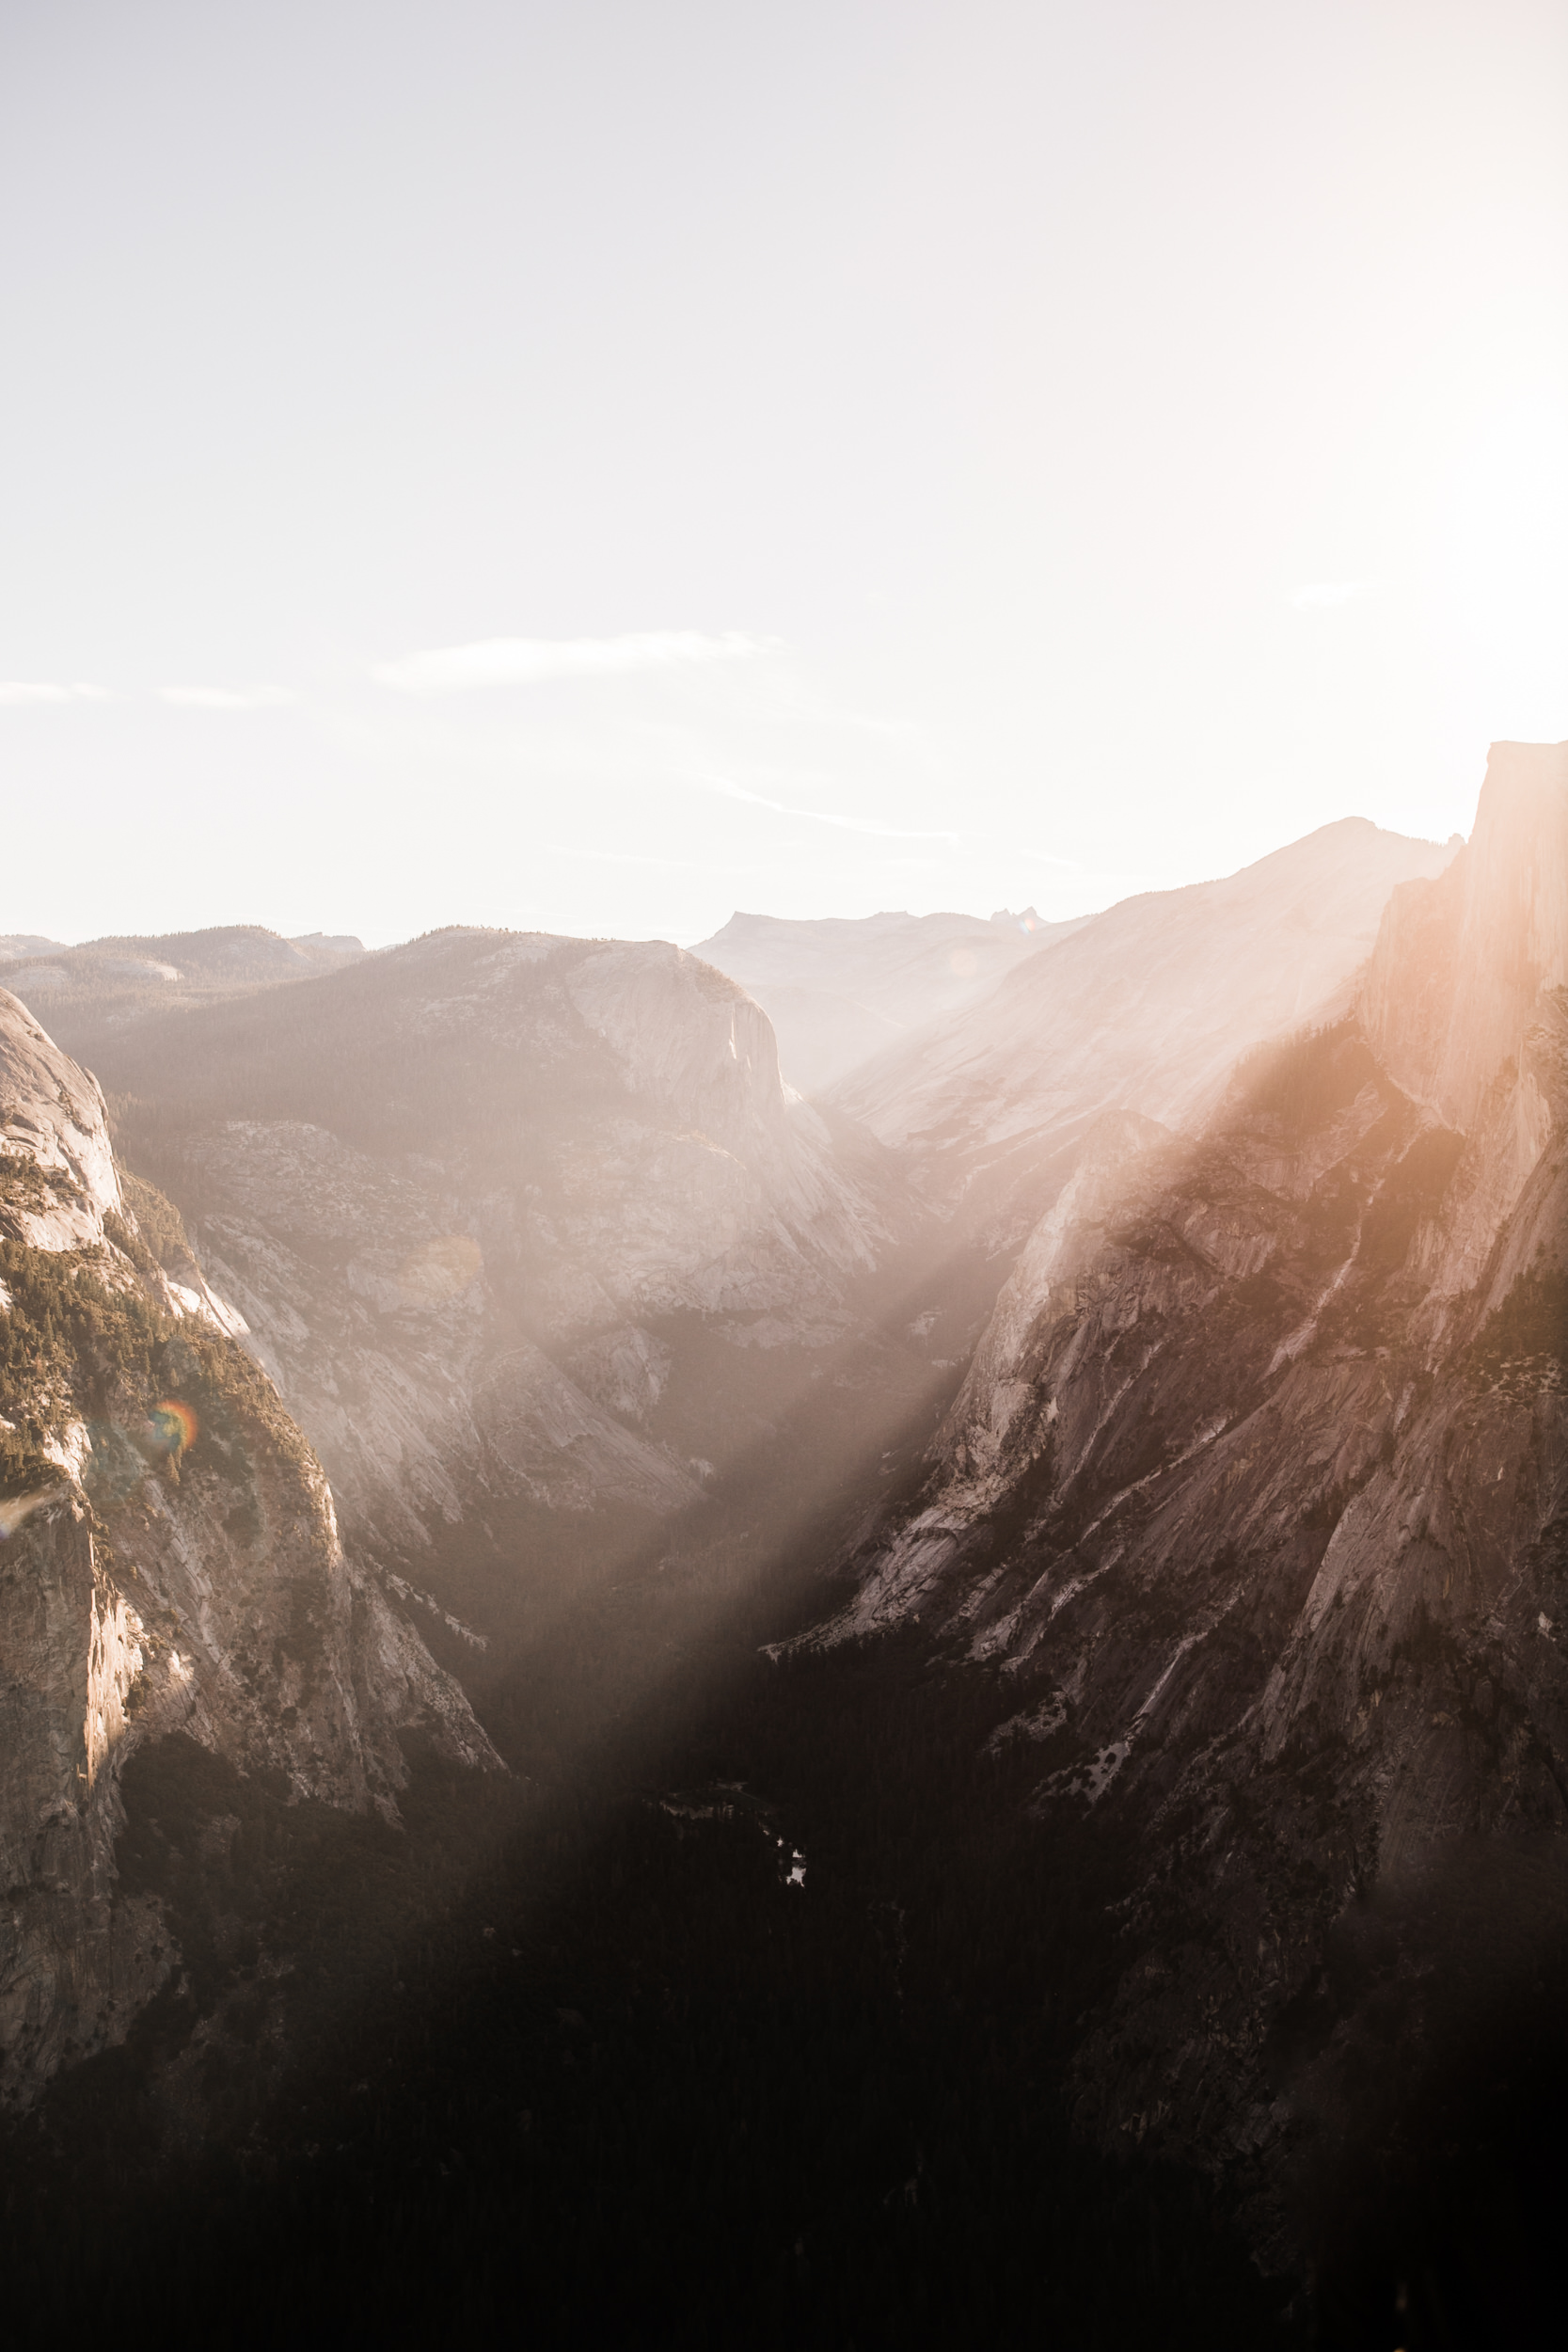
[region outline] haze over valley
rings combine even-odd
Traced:
[[[155,2340],[172,2352],[523,2340],[542,2351],[1517,2352],[1560,2331],[1568,2057],[1568,20],[1560,7],[928,0],[362,1],[62,3],[0,15],[0,2309],[18,2345]]]
[[[1200,2184],[1189,2285],[1238,2343],[1289,2306],[1304,2264],[1354,2308],[1365,2247],[1328,2174],[1370,2166],[1519,2000],[1551,2041],[1568,1701],[1560,1657],[1568,751],[1495,746],[1469,840],[1433,845],[1346,819],[1217,882],[1141,897],[1056,929],[1014,916],[731,922],[707,949],[454,928],[381,951],[245,929],[88,945],[8,940],[4,1074],[6,1918],[0,2015],[13,2132],[46,2134],[45,2199],[86,2178],[154,2233],[212,2185],[168,2185],[191,2131],[254,2186],[213,2243],[260,2252],[325,2130],[348,2133],[322,2210],[398,2297],[437,2294],[441,2264],[387,2237],[387,2197],[451,2202],[483,2145],[487,2198],[550,2223],[556,2317],[746,2294],[781,2260],[785,2332],[859,2305],[863,2264],[895,2263],[901,2296],[973,2296],[968,2256],[940,2284],[909,2237],[927,2197],[979,2226],[954,2167],[998,2162],[1061,2205],[1047,2240],[1064,2296],[1114,2321],[1162,2291],[1161,2211]],[[627,2241],[591,2288],[592,2200],[641,2168],[679,2083],[708,2080],[707,2030],[748,2052],[683,2160],[711,2166],[727,2132],[756,2133],[756,2170],[727,2182],[729,2264],[695,2290],[674,2206],[668,2275]],[[839,2189],[820,2169],[868,2031],[887,2091]],[[972,2037],[975,2014],[1026,2069],[1039,2113],[1013,2113]],[[427,2170],[429,2080],[443,2081],[464,2162]],[[645,2082],[607,2144],[610,2058]],[[780,2066],[803,2034],[816,2045],[786,2124]],[[791,2196],[819,2271],[774,2240]],[[138,2156],[95,2122],[105,2102],[136,2121]],[[1391,2023],[1382,1991],[1392,1952],[1411,1989]]]

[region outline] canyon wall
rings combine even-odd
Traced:
[[[1078,2067],[1082,2119],[1107,2140],[1257,2168],[1270,2194],[1347,2131],[1369,2085],[1420,2067],[1465,1999],[1497,2007],[1568,1916],[1568,1411],[1562,1389],[1568,1285],[1568,1010],[1562,924],[1568,782],[1561,750],[1495,752],[1470,841],[1443,874],[1396,890],[1360,984],[1316,1025],[1243,1059],[1199,1136],[1180,1138],[1125,1113],[1095,1129],[1072,1178],[1031,1236],[929,1458],[924,1491],[866,1534],[836,1635],[916,1617],[998,1675],[998,1740],[1037,1746],[1040,1817],[1087,1815],[1133,1857],[1119,1990],[1085,2026]]]
[[[201,1281],[173,1283],[150,1254],[115,1165],[97,1082],[61,1054],[16,999],[0,993],[0,1704],[6,1733],[0,1771],[0,2093],[25,2102],[58,2063],[116,2042],[180,1960],[155,1902],[120,1890],[114,1864],[121,1769],[141,1743],[179,1731],[244,1772],[268,1772],[298,1795],[395,1816],[410,1734],[465,1764],[493,1768],[497,1759],[455,1685],[435,1666],[393,1591],[345,1560],[322,1467],[240,1343],[240,1318]]]

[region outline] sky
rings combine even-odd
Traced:
[[[9,0],[0,12],[0,930],[73,939],[243,921],[389,942],[451,921],[695,942],[740,908],[791,916],[1034,906],[1050,918],[1226,871],[1347,813],[1432,838],[1468,829],[1490,739],[1568,738],[1568,15],[1557,0]]]

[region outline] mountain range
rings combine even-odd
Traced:
[[[1545,2015],[1568,1910],[1562,1351],[1568,1311],[1568,750],[1495,745],[1468,842],[1418,843],[1347,818],[1224,880],[1132,898],[1074,925],[937,915],[798,924],[739,914],[700,949],[452,929],[381,952],[250,930],[13,949],[0,1037],[6,1769],[0,1808],[10,1893],[0,1995],[8,2096],[36,2116],[123,2044],[160,2143],[219,2125],[195,2054],[225,2052],[236,2135],[271,2129],[339,1965],[274,1925],[243,1942],[263,1812],[296,1880],[318,1817],[369,1888],[402,1837],[395,1950],[423,1948],[456,1899],[525,1915],[555,1864],[592,1785],[605,1811],[581,1865],[585,1902],[630,1872],[606,2015],[672,1978],[655,1841],[673,1823],[727,1886],[755,1866],[756,1953],[831,1951],[899,2102],[942,2097],[931,2019],[1002,2015],[1065,2119],[994,2199],[1094,2162],[1190,2184],[1279,2288],[1271,2327],[1318,2321],[1365,2253],[1335,2180],[1392,2177],[1418,2116],[1505,2014]],[[943,2159],[914,2124],[908,2190],[867,2207],[863,2250],[916,2213]],[[716,2061],[743,2136],[769,2028],[731,2020],[750,2060]],[[970,1942],[941,1887],[995,1847]],[[947,2172],[948,2229],[974,2247],[986,2201]],[[832,2328],[804,2253],[786,2265],[802,2327]],[[902,2236],[899,2296],[939,2296],[930,2255]],[[526,1867],[467,1826],[505,1816]],[[760,2186],[735,2228],[770,2245]],[[393,2070],[387,2118],[426,2113]],[[987,2128],[954,2090],[953,2145]]]

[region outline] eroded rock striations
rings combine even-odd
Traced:
[[[400,1741],[417,1732],[451,1758],[480,1767],[498,1761],[455,1685],[436,1666],[392,1597],[345,1560],[323,1469],[239,1342],[245,1327],[185,1258],[174,1281],[154,1257],[132,1202],[148,1189],[120,1184],[97,1082],[59,1051],[15,998],[0,993],[0,2096],[25,2102],[60,2062],[116,2042],[179,1961],[155,1900],[119,1890],[114,1862],[120,1770],[139,1743],[179,1730],[244,1772],[269,1771],[298,1795],[391,1813],[407,1771]]]
[[[1196,1139],[1176,1137],[1124,1108],[1101,1120],[1023,1252],[932,1454],[925,1493],[863,1547],[842,1631],[919,1615],[1001,1668],[1006,1705],[995,1737],[1038,1743],[1040,1812],[1086,1812],[1134,1856],[1119,1990],[1085,2026],[1078,2070],[1084,2121],[1113,2143],[1141,2142],[1213,2164],[1247,2157],[1275,2187],[1300,2152],[1337,2145],[1379,2085],[1436,2049],[1465,2003],[1497,2006],[1568,1923],[1568,1428],[1562,1375],[1568,1278],[1568,747],[1495,746],[1470,841],[1441,873],[1396,888],[1354,991],[1291,1040],[1244,1058]],[[1398,2009],[1375,2020],[1378,1974],[1399,1979]]]

